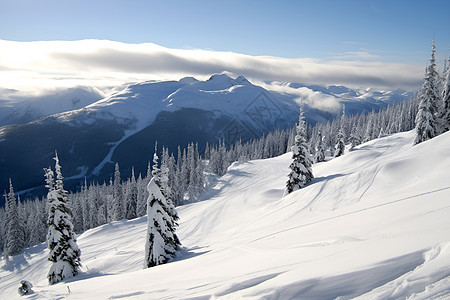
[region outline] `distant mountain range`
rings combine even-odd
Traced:
[[[31,189],[30,194],[39,194],[39,189],[43,190],[43,168],[53,165],[52,158],[57,149],[68,188],[75,187],[86,177],[90,180],[108,181],[113,172],[115,162],[119,162],[122,174],[129,177],[131,166],[135,167],[137,173],[146,171],[147,163],[152,157],[155,141],[168,147],[171,152],[175,152],[178,145],[184,146],[190,142],[198,142],[201,149],[207,142],[216,142],[222,138],[228,145],[239,139],[243,141],[259,137],[271,130],[293,127],[298,117],[299,98],[306,98],[311,94],[316,98],[334,101],[340,106],[344,102],[347,114],[377,110],[391,104],[411,97],[412,93],[401,90],[380,92],[368,89],[361,91],[339,86],[320,87],[289,83],[282,84],[288,91],[269,90],[251,83],[241,75],[234,79],[226,74],[217,74],[204,81],[189,77],[176,81],[150,81],[129,85],[121,91],[99,100],[100,94],[91,89],[75,89],[63,94],[20,102],[2,102],[3,108],[8,103],[8,109],[0,112],[0,158],[0,188],[5,191],[8,187],[8,178],[12,178],[16,191]],[[303,99],[306,103],[305,114],[309,124],[331,120],[341,113],[341,109],[323,109],[310,99]]]

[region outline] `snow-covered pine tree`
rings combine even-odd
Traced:
[[[134,167],[132,167],[131,178],[127,181],[126,198],[126,208],[125,212],[126,216],[126,219],[130,220],[135,218],[137,217],[136,210],[137,212],[138,191],[137,185],[134,172]]]
[[[449,131],[450,129],[450,58],[445,68],[444,69],[444,79],[442,97],[443,103],[441,116],[443,131]]]
[[[13,188],[11,179],[9,179],[10,186],[9,191],[6,197],[6,236],[5,247],[4,251],[6,255],[13,256],[19,254],[24,246],[24,238],[23,229],[21,228],[21,224],[19,220],[19,214],[16,199]]]
[[[162,157],[160,171],[160,187],[161,191],[166,199],[166,200],[170,200],[172,203],[172,192],[171,188],[169,184],[169,158],[168,149],[164,147],[163,146],[162,153]]]
[[[72,277],[78,274],[79,268],[81,264],[80,259],[81,252],[76,242],[76,238],[71,220],[71,215],[67,200],[67,191],[64,190],[63,183],[63,178],[57,153],[55,153],[55,162],[56,182],[54,182],[54,174],[51,168],[46,169],[46,186],[49,191],[47,197],[47,205],[49,210],[48,219],[48,228],[47,241],[49,252],[48,260],[53,262],[47,277],[50,284],[56,283],[68,278]]]
[[[341,129],[339,129],[337,136],[337,142],[335,146],[335,152],[334,157],[338,157],[343,155],[345,151],[344,136],[343,130]]]
[[[325,161],[325,150],[323,145],[323,141],[322,132],[321,130],[318,131],[317,142],[316,151],[315,155],[314,160],[316,163]]]
[[[356,146],[360,144],[361,144],[361,137],[358,129],[357,124],[354,124],[351,131],[350,138],[351,145],[349,150],[352,151],[354,148]]]
[[[146,188],[147,178],[143,179],[140,173],[137,180],[138,195],[137,198],[136,215],[139,217],[144,216],[146,213],[147,193]],[[150,177],[151,177],[151,171],[150,173]],[[149,181],[151,179],[149,178],[148,178]]]
[[[290,165],[291,172],[288,176],[288,180],[286,183],[286,187],[284,195],[286,195],[301,188],[302,188],[314,178],[311,167],[311,162],[308,156],[307,146],[305,138],[306,134],[306,125],[305,120],[303,114],[303,108],[301,105],[300,109],[299,122],[297,126],[295,139],[294,144],[291,148],[292,152],[292,157],[293,161]]]
[[[366,130],[364,135],[363,142],[365,142],[369,141],[373,139],[374,124],[375,114],[373,110],[372,111],[368,116],[368,119],[366,123]]]
[[[174,205],[172,201],[171,196],[170,189],[168,185],[168,170],[164,164],[161,165],[161,170],[158,166],[158,162],[159,158],[156,153],[157,149],[156,143],[155,146],[155,151],[153,159],[153,169],[152,174],[154,181],[161,193],[164,198],[164,204],[163,208],[168,217],[165,219],[167,228],[171,231],[173,246],[176,249],[181,244],[176,234],[175,233],[175,229],[178,225],[177,220],[178,222],[179,218]]]
[[[98,197],[98,193],[97,191],[98,187],[93,184],[91,184],[88,189],[88,195],[87,200],[88,198],[89,212],[90,212],[88,221],[89,225],[89,228],[94,228],[105,223],[99,223],[100,209],[100,197]]]
[[[343,106],[343,112],[341,117],[339,129],[336,138],[336,143],[335,147],[336,151],[335,152],[334,157],[338,157],[344,154],[345,150],[345,133],[344,129],[345,119],[345,103]]]
[[[47,232],[45,206],[45,201],[40,201],[37,197],[33,202],[27,202],[33,206],[33,209],[28,216],[28,228],[30,232],[29,235],[28,246],[32,246],[37,244],[45,240],[45,237]]]
[[[145,259],[144,263],[147,268],[166,263],[169,260],[174,257],[177,246],[174,235],[174,228],[170,228],[170,220],[171,218],[167,212],[167,203],[159,187],[156,182],[156,178],[153,177],[147,187],[149,195],[147,203],[147,211],[148,225],[146,237],[145,254]]]
[[[121,177],[118,163],[116,163],[115,166],[114,180],[113,205],[113,220],[115,221],[120,220],[125,218],[125,211],[123,187],[121,183]]]
[[[4,253],[5,249],[6,229],[6,213],[4,209],[2,208],[0,208],[0,252]],[[6,202],[7,195],[5,193],[4,197]]]
[[[416,137],[414,143],[414,145],[435,137],[439,132],[439,123],[437,119],[438,107],[440,98],[439,89],[439,76],[436,70],[435,55],[435,43],[433,39],[430,63],[427,67],[424,82],[418,94],[419,100],[420,100],[418,112],[416,116]]]
[[[157,154],[157,141],[155,144],[155,148],[153,158],[152,170],[151,175],[152,173],[152,178],[155,178],[155,182],[158,186],[159,188],[161,185],[161,171],[158,165],[159,161],[159,158]]]

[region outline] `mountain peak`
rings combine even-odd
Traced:
[[[244,76],[240,75],[235,78],[231,77],[227,72],[222,72],[224,73],[217,74],[213,74],[207,81],[207,82],[211,82],[224,84],[233,85],[244,85],[251,84]]]
[[[191,84],[199,82],[200,81],[195,78],[191,76],[189,76],[187,77],[182,78],[178,81],[181,83],[187,84]]]
[[[227,74],[225,73],[221,73],[219,74],[214,74],[206,81],[228,81],[226,82],[234,81],[234,79]]]
[[[241,75],[239,75],[235,80],[237,83],[242,84],[251,84],[248,80],[248,79]]]

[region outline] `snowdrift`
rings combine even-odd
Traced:
[[[413,147],[414,132],[407,132],[389,136],[363,144],[350,153],[330,161],[313,165],[314,179],[307,187],[282,198],[290,157],[289,153],[276,158],[233,164],[214,189],[204,194],[204,201],[179,207],[180,223],[178,234],[184,247],[171,263],[143,270],[146,218],[111,223],[86,232],[79,237],[78,243],[82,251],[83,274],[64,282],[49,287],[46,278],[50,263],[46,261],[47,251],[44,245],[35,246],[8,261],[2,260],[0,266],[0,299],[18,299],[17,287],[23,278],[33,284],[34,295],[26,296],[31,299],[119,299],[333,299],[444,299],[450,296],[450,132]]]

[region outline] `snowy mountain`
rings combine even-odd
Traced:
[[[153,152],[155,140],[175,151],[180,144],[183,148],[188,142],[198,142],[201,149],[207,142],[217,142],[220,138],[230,145],[239,139],[243,141],[258,137],[274,129],[291,128],[297,120],[300,97],[307,104],[305,115],[309,124],[330,120],[341,112],[340,103],[345,101],[347,112],[371,111],[386,106],[397,98],[406,99],[411,95],[386,92],[378,97],[370,96],[342,87],[332,87],[313,90],[307,87],[290,87],[287,91],[269,90],[251,83],[242,76],[233,78],[225,74],[217,74],[204,81],[189,77],[176,81],[151,81],[134,84],[105,98],[81,108],[47,116],[28,123],[0,127],[0,188],[7,189],[8,177],[12,178],[17,191],[43,186],[42,169],[51,164],[54,150],[58,150],[67,180],[74,179],[66,186],[70,189],[79,184],[84,176],[100,181],[109,180],[115,162],[119,162],[123,176],[128,176],[133,165],[137,173],[144,173]],[[317,102],[336,101],[337,109],[323,109]],[[56,96],[48,101],[55,104]],[[86,96],[82,99],[93,99]]]
[[[33,121],[45,116],[81,108],[93,103],[103,98],[102,94],[95,89],[87,87],[77,87],[75,88],[61,89],[35,96],[26,96],[22,95],[17,91],[4,91],[0,89],[0,122],[0,126],[15,124],[21,124]],[[7,98],[2,100],[1,97]]]
[[[9,261],[2,259],[0,263],[0,299],[20,299],[17,290],[20,280],[26,279],[34,285],[32,299],[58,299],[68,297],[75,299],[353,299],[448,299],[450,295],[450,227],[449,210],[450,188],[448,184],[450,173],[450,132],[413,147],[414,131],[392,135],[357,146],[354,151],[329,161],[313,165],[314,179],[308,186],[282,198],[283,190],[291,159],[289,154],[274,158],[233,164],[213,189],[204,194],[204,201],[179,207],[180,225],[177,233],[184,247],[172,262],[148,269],[143,269],[146,217],[128,221],[118,221],[87,231],[77,239],[82,252],[83,273],[65,282],[48,286],[46,276],[51,263],[46,260],[48,252],[43,244],[25,250],[23,254],[14,257]]]

